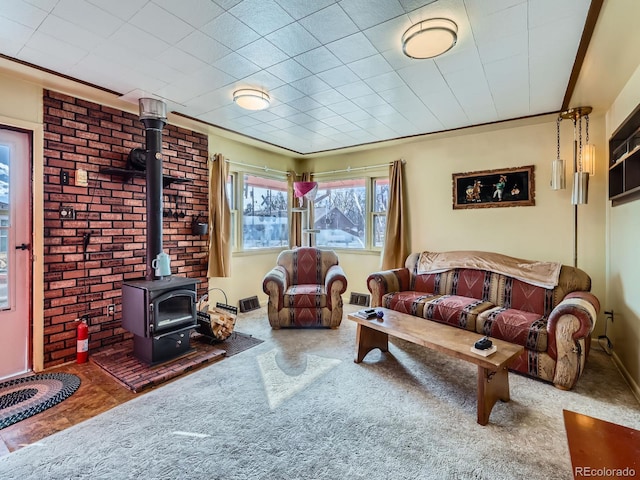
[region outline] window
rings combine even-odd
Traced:
[[[318,193],[314,202],[314,228],[320,230],[316,235],[316,244],[320,247],[357,249],[372,248],[381,248],[384,242],[388,193],[388,178],[359,178],[353,179],[318,182]]]
[[[288,202],[287,198],[288,188],[288,181],[246,174],[241,175],[242,183],[237,192],[241,192],[242,216],[242,231],[240,236],[243,244],[237,247],[245,250],[265,248],[288,247],[289,243]],[[233,187],[230,188],[233,194]]]

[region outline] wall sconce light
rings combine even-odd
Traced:
[[[559,122],[564,119],[571,119],[573,122],[574,138],[573,153],[573,176],[572,197],[571,201],[573,205],[584,204],[588,204],[588,190],[589,176],[594,174],[595,168],[595,147],[589,144],[589,115],[592,111],[592,107],[579,107],[560,112],[557,122],[557,137],[558,153],[557,158],[552,165],[552,189],[563,188],[561,178],[561,174],[556,172],[556,162],[561,161],[559,158]],[[585,143],[583,145],[583,137],[582,118],[585,117],[586,131]],[[554,188],[554,185],[560,187]]]
[[[266,109],[270,104],[270,98],[268,94],[260,90],[252,89],[238,89],[233,94],[233,101],[242,108],[249,110],[259,110]]]
[[[457,43],[457,34],[458,28],[456,23],[446,18],[432,18],[415,24],[405,31],[402,37],[402,47],[404,54],[411,58],[418,59],[426,59],[436,57],[450,50]]]

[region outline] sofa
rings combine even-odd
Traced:
[[[574,387],[584,368],[589,352],[591,336],[600,307],[598,300],[590,291],[591,279],[583,270],[553,262],[541,262],[521,259],[490,252],[466,251],[448,252],[418,252],[408,255],[404,267],[370,274],[367,279],[372,307],[383,307],[467,330],[524,346],[524,353],[509,367],[513,370],[553,384],[558,388],[568,390]]]
[[[347,280],[335,252],[313,247],[301,247],[290,250],[284,250],[278,256],[275,267],[263,277],[263,290],[268,296],[268,316],[271,327],[275,329],[284,328],[300,328],[317,327],[336,328],[340,325],[343,315],[343,306],[342,295],[347,289]]]

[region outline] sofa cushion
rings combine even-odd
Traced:
[[[286,308],[321,308],[327,306],[327,301],[325,288],[323,285],[311,284],[304,284],[300,285],[291,285],[286,291],[283,298],[284,306]]]
[[[416,291],[403,291],[401,292],[392,292],[384,295],[383,297],[381,306],[396,311],[416,316],[423,317],[424,304],[432,299],[440,296]]]
[[[473,298],[455,295],[443,295],[429,300],[425,306],[423,317],[443,323],[473,331],[476,331],[476,320],[478,315],[487,310],[491,309],[496,306],[491,303]]]
[[[485,311],[478,316],[476,330],[479,333],[520,345],[530,350],[541,352],[546,352],[548,343],[547,328],[547,318],[539,314],[515,309],[510,309],[503,307],[498,307]]]

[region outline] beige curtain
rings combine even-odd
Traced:
[[[297,246],[299,247],[303,245],[303,238],[302,229],[306,226],[302,226],[303,216],[302,212],[293,212],[292,210],[289,225],[289,243],[290,249]],[[310,181],[311,175],[308,173],[302,173],[298,179],[296,173],[290,170],[288,178],[288,201],[292,209],[299,207],[298,199],[294,195],[293,183],[297,181]]]
[[[387,213],[385,239],[384,247],[382,251],[381,266],[383,270],[403,267],[406,259],[410,253],[409,236],[409,232],[407,218],[407,213],[405,209],[405,195],[403,185],[404,181],[403,166],[402,160],[392,162],[390,169],[389,201]]]
[[[226,193],[226,183],[228,172],[228,165],[224,158],[221,154],[215,154],[209,163],[209,248],[208,277],[230,277],[230,264],[231,218],[230,209]]]

